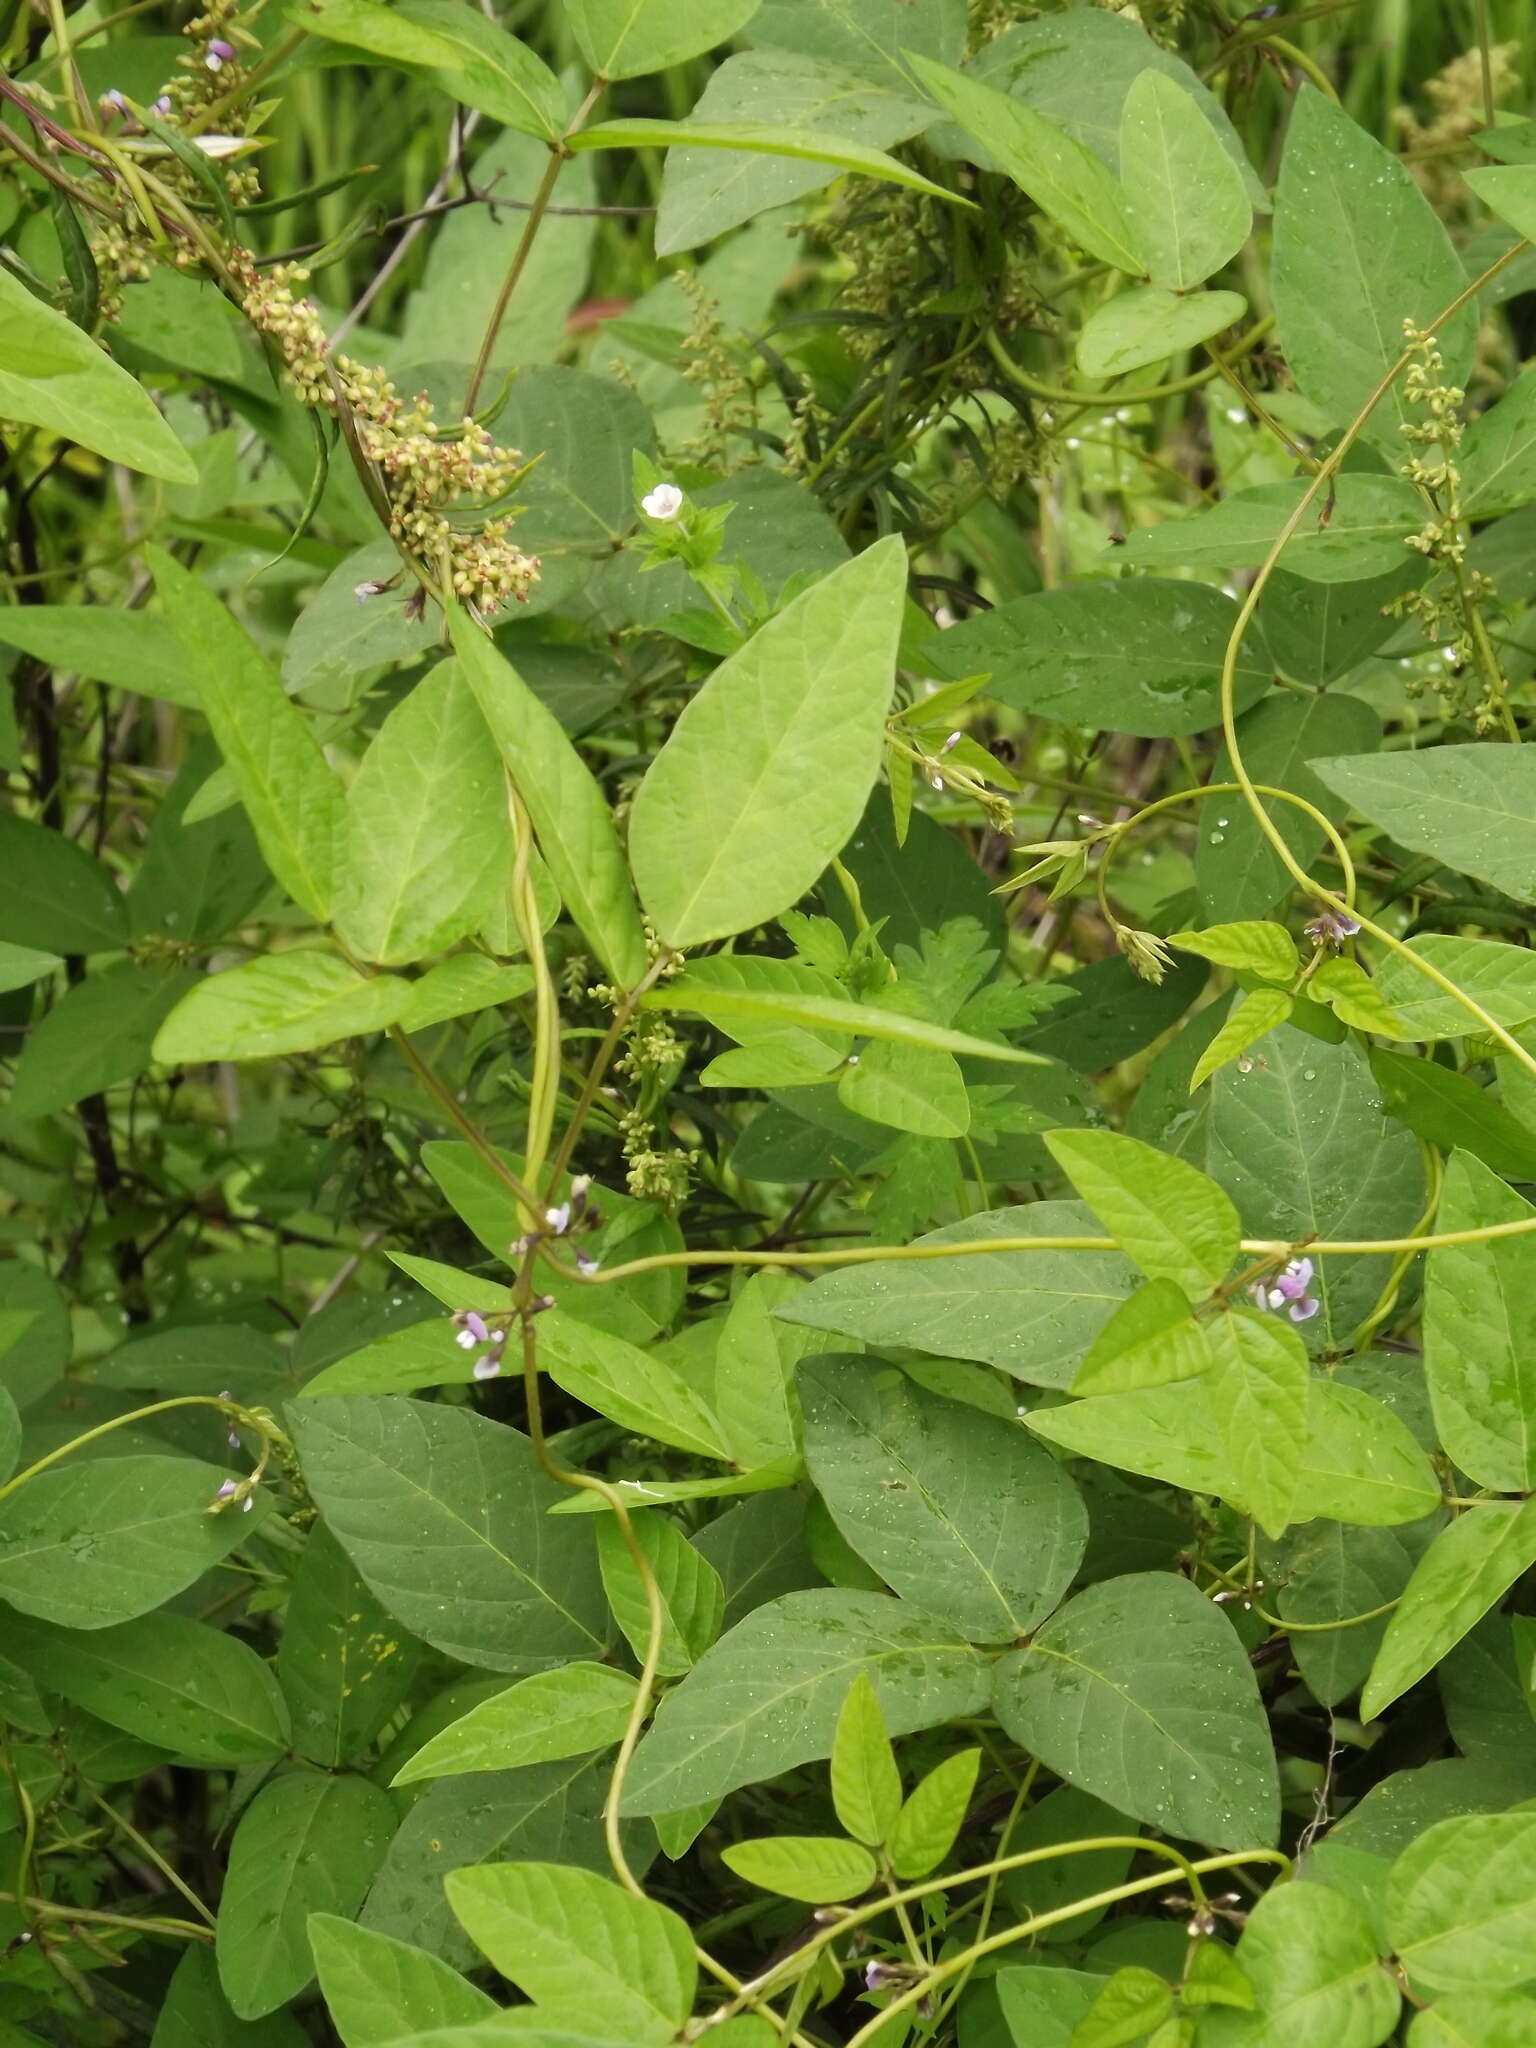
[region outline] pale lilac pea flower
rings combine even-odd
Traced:
[[[1358,934],[1361,928],[1358,920],[1346,914],[1330,911],[1325,911],[1305,926],[1305,934],[1316,942],[1329,944],[1336,950],[1340,949],[1346,940]]]
[[[457,1329],[456,1341],[461,1348],[472,1351],[480,1344],[491,1342],[491,1332],[482,1318],[472,1310],[456,1314],[453,1319]]]
[[[218,72],[225,63],[232,62],[237,54],[235,47],[227,40],[216,38],[208,44],[205,56],[206,67],[211,71]]]
[[[1258,1306],[1271,1310],[1285,1309],[1293,1322],[1299,1323],[1309,1319],[1319,1311],[1321,1301],[1309,1292],[1314,1273],[1313,1261],[1303,1258],[1291,1261],[1270,1283],[1259,1283],[1251,1291]]]
[[[236,1490],[236,1482],[232,1479],[226,1479],[218,1488],[216,1498],[222,1500],[231,1498]]]
[[[170,115],[173,111],[173,102],[168,94],[161,94],[153,104],[153,112],[162,117]]]
[[[563,1235],[569,1227],[572,1215],[572,1207],[569,1201],[554,1207],[548,1208],[545,1213],[545,1225],[554,1235]]]
[[[668,521],[676,519],[681,511],[684,503],[684,494],[681,488],[671,483],[662,483],[657,485],[641,499],[642,510],[652,518]]]
[[[472,1370],[473,1376],[478,1381],[489,1380],[500,1375],[502,1360],[502,1344],[498,1341],[494,1346],[475,1360]]]

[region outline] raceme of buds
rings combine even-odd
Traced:
[[[1151,933],[1117,924],[1114,928],[1117,943],[1133,970],[1139,977],[1156,985],[1161,983],[1168,969],[1173,963],[1173,955],[1166,943]]]

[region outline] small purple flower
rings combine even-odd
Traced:
[[[574,1250],[575,1263],[578,1269],[584,1276],[591,1277],[599,1270],[599,1261],[578,1246]]]
[[[247,1513],[252,1510],[254,1503],[254,1494],[247,1494],[242,1502],[242,1511]]]
[[[215,38],[208,43],[205,55],[205,64],[210,71],[217,72],[227,63],[233,62],[238,54],[234,45],[222,38]]]
[[[572,1216],[572,1204],[568,1201],[557,1206],[548,1208],[545,1213],[545,1225],[553,1235],[562,1235],[568,1230]]]
[[[1272,1282],[1256,1284],[1251,1291],[1257,1306],[1274,1312],[1284,1307],[1293,1323],[1300,1323],[1313,1317],[1320,1308],[1320,1300],[1309,1292],[1314,1272],[1313,1262],[1307,1258],[1290,1261]]]
[[[127,113],[129,109],[126,97],[119,89],[113,88],[102,95],[102,105],[111,107],[119,113]]]
[[[236,1491],[237,1482],[232,1479],[226,1479],[218,1488],[216,1498],[220,1500],[230,1499]]]
[[[231,1428],[227,1433],[227,1442],[230,1448],[238,1450],[241,1446],[241,1439],[237,1429]]]
[[[1323,912],[1304,927],[1305,934],[1319,944],[1328,944],[1337,952],[1348,939],[1357,935],[1361,928],[1358,920],[1344,913],[1329,910]]]
[[[162,117],[169,116],[173,111],[173,103],[169,94],[162,94],[153,102],[153,110],[157,115]]]
[[[495,1378],[500,1374],[502,1362],[503,1342],[498,1340],[492,1347],[475,1360],[472,1370],[474,1379],[482,1381]]]
[[[465,1311],[455,1315],[453,1321],[457,1331],[456,1341],[460,1347],[468,1351],[491,1341],[491,1331],[480,1315],[473,1311]]]

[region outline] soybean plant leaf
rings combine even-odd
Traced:
[[[738,1292],[722,1328],[716,1352],[713,1393],[714,1405],[730,1455],[744,1467],[794,1455],[798,1447],[799,1415],[791,1371],[796,1360],[819,1345],[814,1333],[788,1325],[773,1314],[776,1307],[800,1291],[797,1283],[770,1270],[751,1275]]]
[[[397,1785],[427,1779],[495,1769],[510,1769],[603,1749],[620,1740],[628,1721],[637,1689],[634,1678],[597,1664],[572,1662],[550,1671],[537,1672],[475,1706],[416,1750],[391,1781]]]
[[[1473,1075],[1456,1072],[1431,1059],[1411,1058],[1372,1046],[1369,1059],[1386,1109],[1420,1138],[1446,1151],[1461,1150],[1511,1180],[1536,1180],[1536,1135],[1518,1120]],[[1347,1017],[1346,1021],[1360,1023],[1359,1017]]]
[[[180,648],[182,662],[195,681],[199,705],[209,723],[272,874],[302,908],[322,922],[329,917],[345,842],[345,804],[341,786],[331,771],[304,716],[288,698],[277,675],[217,597],[176,559],[157,547],[145,550]]]
[[[316,1049],[342,1038],[385,1030],[406,1014],[412,984],[392,975],[366,978],[333,953],[303,950],[260,957],[203,980],[183,997],[156,1033],[153,1057],[166,1064],[269,1058]]]
[[[889,1850],[894,1873],[908,1881],[928,1875],[949,1853],[963,1825],[981,1760],[981,1750],[972,1748],[952,1753],[919,1781],[903,1805],[890,1835]]]
[[[124,961],[75,985],[30,1031],[15,1071],[10,1107],[16,1115],[27,1118],[47,1115],[142,1073],[148,1066],[156,1033],[164,1018],[189,988],[192,978],[187,971]]]
[[[583,2019],[622,2029],[637,2043],[670,2040],[691,2012],[697,1976],[693,1939],[686,1924],[672,1911],[647,1899],[632,1897],[609,1878],[556,1863],[523,1862],[456,1871],[446,1880],[451,1907],[467,1932],[497,1969],[535,2002],[581,2011]]]
[[[954,206],[969,207],[974,203],[929,179],[885,151],[829,134],[781,125],[729,120],[701,120],[695,116],[683,121],[636,118],[618,118],[583,130],[570,138],[568,146],[575,151],[611,148],[674,147],[766,156],[830,166],[836,171],[862,176],[920,191]]]
[[[1154,284],[1127,289],[1092,312],[1079,334],[1075,353],[1078,368],[1089,378],[1114,378],[1180,354],[1237,323],[1248,309],[1243,295],[1229,291],[1200,291],[1181,296]]]
[[[325,0],[324,6],[292,16],[307,31],[413,69],[429,70],[441,90],[503,125],[551,141],[563,132],[568,112],[558,79],[532,50],[479,13],[444,0],[396,0],[388,7],[371,0]]]
[[[222,1990],[212,1949],[199,1942],[189,1943],[170,1980],[155,2028],[151,2048],[309,2048],[309,2036],[291,2014],[274,2013],[254,2023],[241,2020],[232,2012]],[[24,2048],[18,2036],[17,2048]]]
[[[406,1032],[415,1032],[447,1020],[511,1002],[530,991],[534,982],[533,970],[523,963],[500,963],[478,953],[463,953],[438,963],[409,985],[408,1001],[398,1021]]]
[[[755,13],[760,0],[570,0],[570,26],[577,43],[593,71],[608,79],[623,79],[672,67],[735,36]]]
[[[1399,621],[1391,608],[1395,601],[1416,590],[1426,580],[1430,566],[1423,554],[1406,553],[1397,568],[1359,582],[1327,583],[1307,579],[1280,568],[1265,583],[1256,616],[1278,670],[1290,680],[1320,689],[1346,676],[1399,630]]]
[[[100,1629],[146,1613],[184,1589],[249,1536],[254,1518],[238,1512],[212,1512],[225,1470],[194,1458],[132,1454],[96,1463],[63,1465],[40,1473],[0,1505],[0,1596],[24,1613],[79,1629]]]
[[[7,270],[0,267],[0,320],[5,336],[0,345],[0,411],[7,419],[38,426],[130,469],[177,484],[196,484],[198,474],[190,456],[156,407],[148,392],[80,328],[37,298]]]
[[[1121,108],[1119,144],[1121,182],[1132,231],[1153,283],[1180,293],[1200,284],[1226,264],[1248,239],[1253,215],[1243,178],[1202,107],[1183,87],[1161,72],[1148,67],[1135,78]]]
[[[1315,760],[1315,773],[1358,812],[1409,850],[1428,854],[1452,868],[1485,881],[1524,902],[1536,897],[1536,765],[1520,747],[1469,744],[1430,748],[1423,751]]]
[[[438,664],[388,715],[370,745],[348,791],[346,849],[335,909],[336,929],[353,953],[365,960],[396,966],[442,950],[481,924],[513,863],[503,776],[474,696],[457,661]]]
[[[1498,1023],[1512,1031],[1536,1017],[1536,954],[1524,947],[1497,941],[1427,933],[1414,936],[1406,942],[1408,953],[1427,962],[1474,999]],[[1375,973],[1377,989],[1398,1020],[1404,1037],[1417,1041],[1459,1037],[1484,1029],[1462,1003],[1430,981],[1395,951],[1381,958]]]
[[[1459,1516],[1441,1532],[1416,1568],[1391,1619],[1361,1699],[1361,1718],[1371,1720],[1428,1672],[1460,1641],[1536,1558],[1536,1502],[1489,1501]]]
[[[1403,321],[1434,329],[1449,383],[1463,384],[1471,361],[1477,313],[1468,305],[1447,321],[1440,316],[1465,288],[1465,275],[1443,226],[1406,165],[1321,92],[1303,85],[1294,108],[1275,197],[1273,295],[1283,350],[1301,388],[1338,426],[1348,425],[1404,350]],[[1400,379],[1371,414],[1363,433],[1394,460],[1402,453],[1401,422],[1408,417]]]
[[[285,1701],[267,1664],[241,1640],[203,1623],[164,1611],[106,1628],[82,1631],[23,1616],[7,1616],[5,1649],[57,1692],[110,1724],[189,1761],[217,1769],[275,1762],[287,1748],[290,1726]]]
[[[927,1256],[837,1272],[811,1284],[777,1312],[783,1320],[862,1339],[871,1344],[908,1346],[942,1356],[976,1359],[1041,1385],[1067,1386],[1080,1356],[1109,1315],[1136,1285],[1135,1270],[1114,1247],[1076,1251],[1048,1249],[933,1256],[942,1247],[998,1238],[1096,1237],[1089,1212],[1079,1203],[1042,1202],[976,1215],[917,1239]]]
[[[906,571],[906,552],[894,535],[811,586],[718,668],[682,712],[634,799],[629,846],[641,899],[667,943],[682,948],[743,930],[780,914],[809,889],[856,829],[880,760],[886,711],[889,707]]]
[[[1440,1999],[1414,2016],[1408,2035],[1409,2048],[1536,2048],[1536,1999],[1527,1992],[1493,1992],[1471,1991]]]
[[[898,1595],[949,1619],[959,1631],[979,1642],[1003,1642],[1025,1634],[1056,1607],[1078,1568],[1087,1539],[1087,1517],[1077,1490],[1051,1456],[1013,1423],[932,1394],[878,1361],[830,1355],[804,1361],[798,1375],[805,1415],[806,1459],[813,1480],[847,1541]]]
[[[1414,1983],[1452,1992],[1509,1990],[1536,1977],[1530,1947],[1536,1931],[1536,1816],[1526,1810],[1450,1818],[1429,1828],[1398,1855],[1387,1884],[1386,1919],[1393,1946]]]
[[[1292,1517],[1305,1460],[1309,1403],[1309,1368],[1305,1348],[1288,1324],[1238,1309],[1215,1316],[1205,1327],[1211,1363],[1203,1384],[1218,1422],[1227,1458],[1241,1497],[1269,1536],[1279,1536]]]
[[[1224,653],[1237,616],[1237,604],[1223,592],[1202,584],[1149,577],[1102,581],[1020,597],[950,628],[923,645],[924,668],[939,678],[955,678],[989,669],[988,695],[1014,707],[1073,726],[1108,727],[1147,737],[1182,736],[1209,729],[1220,722],[1219,685]],[[1272,671],[1261,639],[1250,630],[1239,655],[1236,683],[1238,707],[1252,705],[1272,684]],[[1294,722],[1295,706],[1287,701],[1285,715]]]
[[[950,1624],[885,1596],[826,1588],[786,1595],[756,1610],[725,1635],[667,1697],[636,1754],[624,1803],[627,1813],[667,1813],[831,1754],[837,1718],[850,1681],[862,1670],[870,1674],[890,1733],[895,1736],[978,1711],[987,1694],[987,1663]]]
[[[1312,1881],[1277,1884],[1256,1903],[1239,1941],[1234,1959],[1252,1986],[1255,2011],[1212,2011],[1201,2022],[1201,2039],[1218,2048],[1344,2048],[1377,2048],[1393,2031],[1401,2004],[1398,1987],[1379,1954],[1371,1924],[1353,1898]]]
[[[276,1671],[292,1716],[294,1749],[323,1768],[333,1770],[352,1759],[370,1743],[407,1698],[420,1664],[420,1645],[399,1628],[372,1595],[329,1530],[322,1524],[313,1529],[303,1551],[286,1610]]]
[[[1536,227],[1536,181],[1530,163],[1518,163],[1475,168],[1466,181],[1488,207],[1515,228],[1521,238],[1530,239],[1532,229]]]
[[[578,1525],[548,1518],[546,1510],[564,1491],[538,1469],[527,1439],[515,1430],[465,1411],[384,1396],[354,1396],[290,1405],[287,1416],[308,1484],[330,1528],[384,1607],[424,1640],[467,1663],[496,1670],[533,1669],[604,1648],[603,1605],[590,1533]]]
[[[1536,372],[1527,371],[1517,377],[1497,402],[1470,423],[1457,461],[1462,474],[1463,505],[1469,517],[1489,518],[1511,511],[1536,496]]]
[[[1424,1202],[1423,1165],[1417,1141],[1382,1110],[1367,1058],[1354,1040],[1328,1045],[1287,1024],[1255,1043],[1241,1063],[1223,1068],[1204,1090],[1205,1110],[1169,1141],[1182,1156],[1197,1164],[1232,1195],[1246,1234],[1298,1244],[1315,1238],[1376,1239],[1409,1234],[1416,1224]],[[1321,1313],[1301,1326],[1306,1338],[1342,1346],[1375,1303],[1390,1268],[1387,1254],[1319,1259],[1309,1291],[1322,1302]]]
[[[1130,1964],[1114,1971],[1073,2031],[1072,2048],[1120,2048],[1143,2039],[1154,2029],[1159,2029],[1172,2009],[1173,1993],[1166,1979],[1143,1965]]]
[[[1270,1736],[1252,1671],[1231,1624],[1189,1581],[1168,1574],[1146,1573],[1105,1581],[1079,1594],[1037,1633],[1030,1645],[1005,1657],[995,1669],[994,1710],[1008,1734],[1059,1776],[1117,1808],[1170,1832],[1227,1849],[1275,1842],[1279,1821],[1278,1781]]]
[[[548,1311],[540,1324],[539,1364],[557,1384],[624,1428],[707,1458],[723,1459],[727,1455],[716,1419],[686,1381],[663,1358],[556,1309]]]
[[[658,1669],[665,1676],[677,1676],[689,1669],[718,1637],[724,1610],[724,1591],[719,1575],[671,1518],[655,1512],[631,1513],[631,1528],[644,1553],[660,1597],[662,1626]],[[605,1515],[597,1527],[597,1547],[604,1589],[612,1615],[638,1659],[646,1658],[650,1635],[650,1600],[615,1516]]]
[[[182,675],[180,648],[169,622],[160,615],[99,605],[10,605],[0,612],[0,643],[17,648],[52,667],[193,710],[201,708],[195,690]]]
[[[568,912],[609,972],[627,989],[640,979],[648,965],[643,931],[606,799],[557,721],[485,635],[456,607],[449,622],[458,657],[487,725],[534,826],[538,844]]]
[[[1261,988],[1239,996],[1233,1003],[1226,1018],[1199,1057],[1190,1078],[1189,1089],[1192,1094],[1214,1073],[1238,1059],[1261,1039],[1290,1019],[1294,1008],[1293,998],[1279,988]]]
[[[868,1675],[861,1672],[851,1685],[839,1715],[830,1762],[830,1778],[834,1809],[841,1826],[857,1841],[873,1846],[885,1842],[902,1808],[901,1779],[876,1695]]]
[[[848,1062],[838,1082],[838,1098],[844,1107],[877,1123],[925,1137],[947,1139],[961,1137],[970,1129],[971,1109],[964,1078],[952,1053],[876,1039]]]
[[[1202,1300],[1224,1281],[1238,1255],[1241,1233],[1238,1214],[1225,1190],[1196,1169],[1140,1141],[1118,1133],[1057,1131],[1046,1135],[1047,1147],[1109,1234],[1150,1279],[1172,1279],[1193,1300]]]
[[[1170,1278],[1153,1279],[1127,1298],[1112,1314],[1090,1346],[1072,1382],[1072,1391],[1080,1396],[1129,1392],[1191,1377],[1207,1370],[1212,1360],[1203,1327],[1193,1320],[1188,1295]]]
[[[1369,1392],[1340,1378],[1316,1378],[1311,1382],[1306,1443],[1295,1506],[1298,1521],[1321,1516],[1364,1526],[1394,1526],[1417,1521],[1438,1509],[1441,1486],[1425,1450],[1399,1414]]]
[[[1428,1255],[1424,1315],[1425,1368],[1438,1434],[1449,1457],[1478,1484],[1496,1491],[1524,1492],[1536,1485],[1536,1366],[1527,1319],[1536,1288],[1536,1233],[1437,1248]],[[1536,1219],[1536,1211],[1492,1170],[1460,1153],[1447,1166],[1435,1225],[1437,1232],[1473,1231]]]
[[[53,953],[0,941],[0,993],[9,993],[16,989],[30,986],[50,975],[63,965],[62,957]]]
[[[456,72],[462,61],[459,47],[428,22],[416,21],[410,0],[404,5],[381,5],[378,0],[323,0],[323,4],[307,11],[295,10],[290,19],[308,32],[359,49],[391,63]]]
[[[1382,575],[1402,564],[1407,538],[1418,533],[1424,522],[1424,500],[1403,478],[1351,472],[1337,478],[1330,496],[1313,501],[1279,558],[1286,571],[1309,581],[1349,583]],[[1281,531],[1310,486],[1305,478],[1255,486],[1236,492],[1211,508],[1140,531],[1118,553],[1120,560],[1159,567],[1170,564],[1225,568],[1259,566],[1268,559]]]
[[[1422,1521],[1394,1529],[1350,1527],[1338,1521],[1317,1519],[1295,1529],[1264,1558],[1266,1595],[1283,1621],[1302,1624],[1291,1636],[1289,1650],[1308,1688],[1321,1705],[1332,1708],[1356,1692],[1368,1674],[1387,1625],[1385,1612],[1366,1622],[1356,1618],[1391,1606],[1399,1597],[1438,1524],[1433,1512]]]
[[[295,1772],[265,1786],[246,1809],[233,1835],[219,1914],[216,1952],[221,1982],[232,2009],[243,2019],[255,2019],[275,2010],[307,1987],[315,1972],[308,1934],[309,1914],[319,1911],[349,1917],[361,1902],[390,1842],[398,1815],[387,1793],[363,1777]]]
[[[711,75],[690,119],[706,121],[767,123],[885,150],[927,125],[931,110],[913,98],[878,88],[859,75],[825,63],[803,49],[744,50],[728,56]],[[771,162],[758,153],[732,154],[680,146],[669,152],[664,169],[656,227],[656,252],[663,256],[694,247],[765,211],[817,191],[837,175],[835,166],[792,159]]]
[[[0,811],[0,857],[7,883],[0,909],[0,937],[14,944],[57,954],[88,954],[121,947],[129,936],[124,900],[105,867],[65,835],[6,811]]]
[[[1100,159],[1064,129],[1021,101],[910,50],[907,63],[935,102],[970,135],[983,143],[991,159],[1087,253],[1131,275],[1141,274],[1144,266],[1121,187]]]
[[[405,2033],[451,2027],[493,2018],[499,2010],[491,1999],[433,1954],[330,1913],[313,1912],[308,1923],[308,1936],[322,1992],[344,2048],[392,2048]]]
[[[721,1852],[727,1867],[750,1883],[785,1897],[820,1904],[856,1898],[876,1884],[877,1865],[869,1850],[856,1842],[834,1837],[769,1837],[736,1842]]]
[[[1242,921],[1213,926],[1203,931],[1185,931],[1169,934],[1169,943],[1217,963],[1283,983],[1294,979],[1301,966],[1294,941],[1284,926],[1272,921]]]
[[[1327,789],[1309,764],[1344,747],[1363,752],[1381,743],[1380,715],[1361,698],[1321,694],[1301,701],[1285,692],[1247,711],[1237,726],[1243,760],[1253,781],[1305,798],[1335,824],[1344,816],[1348,806]],[[1238,791],[1207,801],[1196,856],[1196,878],[1203,911],[1212,921],[1264,917],[1293,886],[1291,877]],[[1295,806],[1269,798],[1261,801],[1295,859],[1306,868],[1325,842],[1322,827]],[[1233,780],[1231,761],[1225,747],[1211,775],[1214,784]]]

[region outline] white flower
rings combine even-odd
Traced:
[[[684,504],[684,494],[681,488],[671,483],[660,483],[641,499],[642,510],[650,517],[667,521],[677,518]]]

